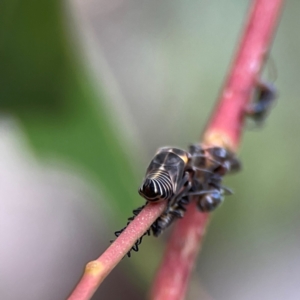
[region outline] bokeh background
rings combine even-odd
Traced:
[[[1,300],[25,299],[65,299],[80,276],[86,262],[97,257],[109,244],[115,230],[121,229],[133,210],[144,202],[136,193],[148,163],[159,146],[170,145],[185,148],[199,138],[221,88],[236,46],[250,1],[240,0],[223,1],[129,0],[41,1],[2,0],[0,4],[0,281]],[[240,152],[243,168],[242,172],[226,179],[226,184],[236,192],[213,215],[202,251],[197,263],[187,299],[273,299],[300,299],[300,239],[299,121],[300,115],[300,71],[299,0],[289,0],[286,5],[271,52],[272,61],[266,66],[265,78],[275,82],[280,96],[263,129],[246,131]],[[159,239],[145,238],[139,253],[121,262],[100,288],[94,299],[145,299],[151,280],[162,255],[166,234]]]

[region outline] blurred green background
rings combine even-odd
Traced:
[[[144,202],[136,193],[148,163],[159,146],[172,145],[186,148],[190,143],[197,142],[217,98],[232,59],[250,1],[170,1],[104,0],[68,1],[3,0],[0,4],[0,234],[0,281],[1,299],[64,299],[77,281],[86,262],[97,257],[109,244],[114,232],[124,225],[132,210]],[[300,163],[299,118],[300,70],[299,1],[291,0],[286,4],[271,53],[277,72],[265,72],[270,81],[276,77],[279,99],[262,130],[248,130],[244,136],[240,156],[243,163],[243,172],[226,179],[226,184],[236,192],[213,215],[205,242],[195,270],[187,299],[296,299],[300,298],[299,273],[300,265],[299,246],[300,212],[298,167]],[[152,277],[163,253],[163,243],[167,234],[159,239],[147,238],[131,259],[124,259],[100,288],[94,299],[144,299]]]

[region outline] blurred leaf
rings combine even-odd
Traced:
[[[113,119],[103,105],[104,97],[96,94],[85,72],[80,68],[63,27],[63,10],[61,6],[61,1],[11,1],[7,0],[2,2],[0,9],[1,19],[0,33],[1,37],[0,56],[1,61],[0,78],[0,109],[16,115],[20,120],[33,146],[40,155],[54,155],[83,166],[88,171],[97,176],[115,204],[124,220],[128,213],[127,207],[135,207],[134,200],[138,197],[136,191],[137,185],[131,165],[126,154],[126,149],[129,145],[123,145],[113,129],[113,122],[118,122],[117,118]]]

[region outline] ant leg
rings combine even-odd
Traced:
[[[214,190],[204,190],[196,192],[192,192],[187,195],[191,196],[202,196],[208,194],[215,193],[217,191],[220,193],[217,189],[212,189]]]
[[[253,119],[254,120],[256,124],[260,124],[264,122],[275,100],[276,96],[276,89],[272,83],[267,83],[260,80],[258,80],[256,88],[256,92],[257,94],[253,102],[249,104],[245,111],[246,115]]]
[[[223,193],[221,194],[228,195],[233,195],[233,191],[229,188],[224,186],[221,186],[221,189]]]
[[[193,169],[197,171],[200,171],[206,173],[213,174],[213,172],[207,169],[203,168],[199,168],[194,166]]]

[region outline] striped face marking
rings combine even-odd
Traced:
[[[190,154],[183,150],[176,148],[165,147],[167,148],[160,148],[150,163],[147,169],[144,181],[142,185],[139,190],[140,195],[144,197],[147,201],[156,202],[164,200],[170,200],[172,196],[176,194],[178,189],[179,183],[182,179],[185,169],[190,159]]]

